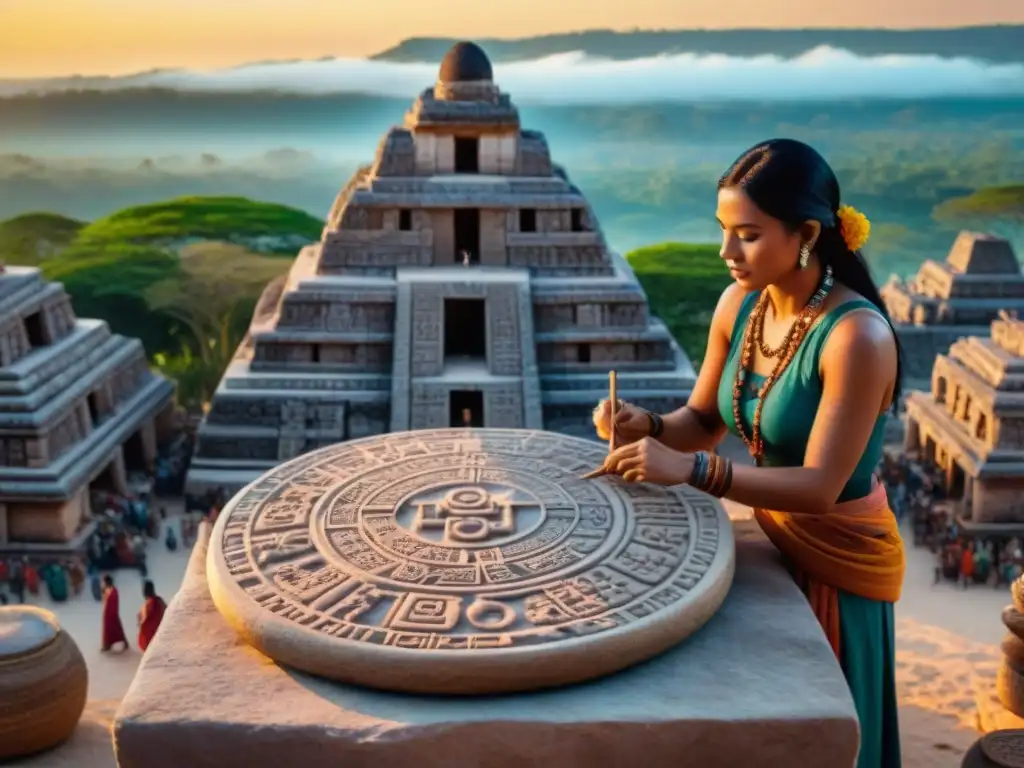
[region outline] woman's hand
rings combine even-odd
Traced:
[[[694,462],[694,455],[673,450],[651,437],[644,437],[639,440],[622,446],[607,455],[602,468],[610,473],[621,475],[628,482],[647,482],[667,486],[679,485],[689,482],[693,472]]]
[[[620,444],[633,443],[649,435],[652,427],[650,418],[645,410],[629,403],[622,403],[616,415],[615,425],[616,443]],[[611,435],[611,426],[610,421],[611,411],[609,399],[602,399],[593,412],[592,419],[599,438],[603,440],[609,440]]]

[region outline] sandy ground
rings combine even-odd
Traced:
[[[999,657],[998,644],[1004,631],[998,616],[1010,599],[1007,590],[976,587],[965,590],[947,584],[933,585],[933,558],[926,549],[908,548],[908,566],[903,597],[897,607],[898,686],[901,709],[901,733],[905,768],[957,768],[966,750],[977,737],[974,686],[993,678]],[[52,609],[79,644],[90,669],[90,703],[73,739],[56,751],[15,764],[35,768],[115,768],[109,729],[119,701],[128,689],[141,656],[136,647],[120,655],[100,653],[100,604],[86,594],[58,606],[40,598],[39,604]],[[168,553],[160,541],[151,543],[149,553],[150,578],[168,602],[180,584],[187,561],[188,552]],[[114,577],[120,590],[122,622],[134,643],[135,617],[142,604],[141,580],[137,572],[123,570]],[[731,505],[730,514],[743,518],[749,511]]]

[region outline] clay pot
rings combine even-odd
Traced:
[[[1014,606],[1007,606],[1002,612],[1001,617],[1004,624],[1014,635],[1024,640],[1024,614]]]
[[[52,613],[30,606],[0,606],[0,761],[44,751],[58,745],[72,734],[83,712],[87,700],[88,674],[84,659],[74,641],[61,627]]]
[[[1010,659],[1005,656],[997,672],[996,684],[997,697],[1004,707],[1014,714],[1024,718],[1024,671]]]
[[[1024,768],[1024,730],[1013,729],[1009,730],[994,731],[979,739],[969,750],[965,755],[960,768]]]
[[[1004,638],[1000,646],[1006,660],[1013,667],[1019,670],[1024,670],[1024,640],[1012,633],[1008,633]]]

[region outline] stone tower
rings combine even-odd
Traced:
[[[934,360],[962,336],[984,336],[1000,310],[1024,312],[1024,277],[1009,241],[989,235],[961,231],[943,263],[929,259],[923,264],[914,278],[905,282],[893,278],[880,290],[903,346],[905,375],[909,387],[927,389]]]
[[[156,417],[170,408],[174,385],[150,370],[140,341],[112,334],[105,321],[76,318],[64,286],[44,281],[36,268],[11,266],[0,272],[0,557],[9,554],[57,554],[81,548],[96,524],[90,520],[89,487],[126,494],[129,471],[147,471],[156,454]]]
[[[906,450],[917,453],[945,471],[948,497],[964,528],[994,531],[993,524],[1010,525],[1013,533],[1019,531],[1024,520],[1024,322],[1006,312],[991,324],[991,337],[964,337],[953,344],[946,355],[940,355],[935,362],[930,393],[914,392],[907,398]]]
[[[360,168],[335,199],[320,242],[301,250],[283,286],[269,288],[235,360],[226,372],[203,423],[188,485],[193,493],[212,486],[235,490],[280,462],[330,443],[391,431],[456,426],[540,428],[591,436],[590,411],[607,392],[607,371],[617,370],[621,396],[658,411],[673,410],[685,401],[694,383],[694,369],[661,321],[651,317],[644,292],[624,259],[609,249],[588,201],[552,159],[543,133],[521,128],[518,109],[493,81],[491,63],[478,45],[460,42],[442,61],[437,82],[418,96],[400,127],[392,127],[381,140],[374,163]]]

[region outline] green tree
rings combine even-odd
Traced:
[[[732,280],[718,252],[719,246],[668,242],[639,248],[628,253],[626,257],[647,295],[651,309],[665,324],[695,365],[699,366],[705,352],[710,322],[721,293]]]
[[[43,260],[56,254],[71,243],[84,224],[79,221],[56,214],[41,212],[25,214],[0,222],[0,258],[8,265],[36,265]]]
[[[160,368],[179,382],[180,398],[184,405],[200,405],[208,401],[246,331],[248,320],[264,287],[288,268],[288,262],[252,254],[242,247],[227,243],[211,241],[193,244],[181,250],[178,272],[149,286],[142,295],[150,310],[173,319],[184,331],[185,336],[180,351],[174,355],[163,354],[154,358]]]
[[[985,231],[1007,238],[1019,248],[1024,244],[1024,184],[982,188],[971,194],[947,200],[934,208],[933,217],[940,222]]]
[[[179,263],[175,257],[157,248],[124,244],[95,248],[73,244],[67,249],[43,262],[41,268],[46,278],[62,283],[72,299],[76,315],[85,318],[98,318],[107,321],[114,332],[141,339],[147,350],[154,351],[175,346],[176,323],[166,315],[151,312],[143,298],[143,293],[155,284],[174,277],[178,273]]]

